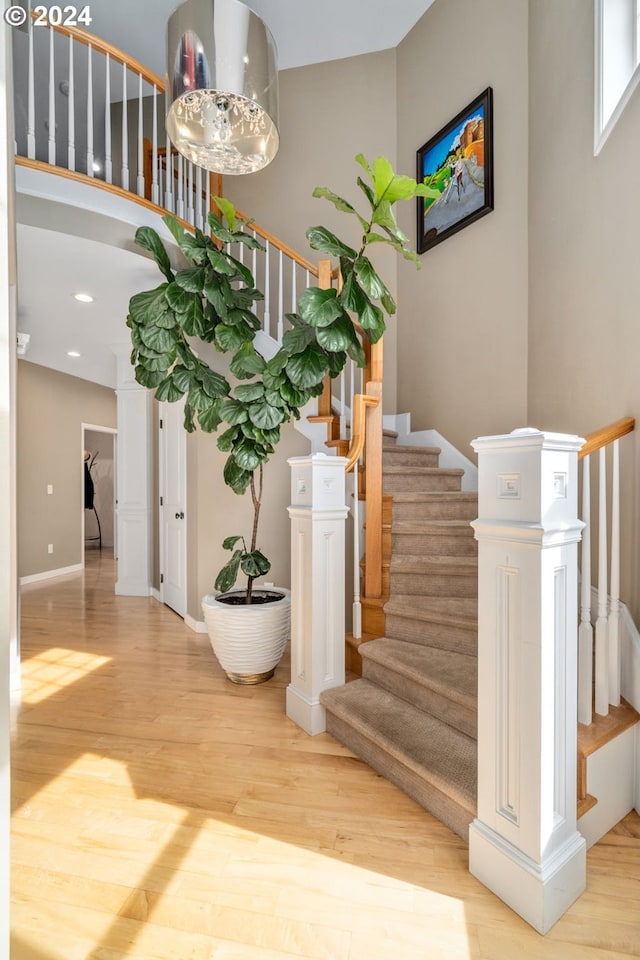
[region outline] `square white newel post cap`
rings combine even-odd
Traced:
[[[488,436],[475,439],[471,444],[479,458],[479,521],[493,520],[521,524],[535,525],[541,530],[550,531],[571,528],[578,539],[583,525],[577,519],[577,454],[585,442],[580,436],[542,431],[535,428],[522,428],[505,435]],[[476,534],[480,524],[476,523]]]
[[[346,499],[345,470],[348,460],[343,457],[330,456],[320,453],[303,457],[290,458],[288,462],[291,468],[291,503],[290,512],[299,508],[310,508],[315,512],[319,512],[340,510],[347,514]]]

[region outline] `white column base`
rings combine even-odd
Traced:
[[[577,831],[558,849],[538,864],[484,824],[476,819],[469,828],[469,871],[541,934],[546,934],[568,908],[585,890],[586,862],[586,842]]]
[[[303,692],[291,684],[287,687],[286,696],[286,715],[309,735],[314,736],[326,731],[326,710],[320,703],[318,699],[314,700],[308,699]]]

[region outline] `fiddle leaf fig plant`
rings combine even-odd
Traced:
[[[309,287],[300,296],[279,350],[269,361],[256,351],[254,341],[261,324],[253,308],[263,297],[249,268],[229,252],[232,244],[241,244],[248,250],[264,250],[260,242],[243,228],[233,205],[223,197],[214,198],[220,214],[208,214],[209,237],[197,228],[192,233],[170,214],[163,218],[185,260],[182,268],[176,270],[158,233],[148,226],[137,229],[136,242],[153,256],[165,280],[155,289],[132,296],[127,320],[133,346],[131,357],[137,383],[154,390],[157,400],[173,402],[185,397],[185,430],[218,433],[217,446],[228,455],[223,472],[224,482],[238,495],[250,490],[254,514],[250,545],[240,536],[227,537],[222,546],[233,554],[218,575],[214,587],[224,593],[233,587],[241,570],[247,577],[246,603],[251,603],[253,581],[269,572],[270,562],[257,546],[258,525],[263,489],[263,466],[274,452],[283,424],[300,417],[302,408],[322,391],[325,374],[337,377],[350,357],[363,367],[365,358],[355,321],[373,344],[385,332],[385,314],[392,317],[397,305],[365,252],[372,244],[385,243],[420,267],[416,254],[407,247],[408,239],[398,228],[393,208],[397,202],[422,195],[425,188],[409,177],[397,175],[386,158],[377,158],[371,166],[361,154],[356,157],[369,182],[359,176],[356,182],[366,198],[366,215],[325,187],[316,188],[313,196],[329,200],[339,210],[358,220],[360,239],[358,250],[320,225],[306,231],[312,249],[338,259],[343,282],[342,290]],[[230,371],[235,379],[233,384],[198,356],[193,341],[210,344],[221,353],[231,354]]]

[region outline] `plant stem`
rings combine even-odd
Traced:
[[[251,543],[250,551],[253,552],[256,548],[259,518],[263,487],[263,464],[259,464],[259,487],[256,492],[255,473],[251,473],[250,488],[252,501],[254,509],[254,516]],[[254,577],[248,577],[247,589],[245,603],[250,604],[251,602],[252,588]]]

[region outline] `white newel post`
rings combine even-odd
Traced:
[[[116,595],[149,596],[151,591],[151,460],[152,392],[135,382],[133,367],[130,362],[130,347],[114,348],[117,356],[117,451],[116,470],[117,504],[116,508],[118,576],[115,588]]]
[[[348,513],[345,491],[345,458],[316,454],[308,457],[290,459],[292,479],[290,515],[292,523],[291,536],[291,682],[287,689],[286,702],[287,716],[312,736],[326,730],[325,710],[319,699],[322,691],[345,683],[345,521]]]
[[[469,870],[539,932],[545,934],[586,887],[586,844],[576,828],[577,672],[577,546],[583,525],[577,515],[577,454],[584,441],[577,437],[523,429],[506,436],[480,438],[471,443],[479,456],[479,518],[473,524],[479,545],[478,814],[469,833]]]

